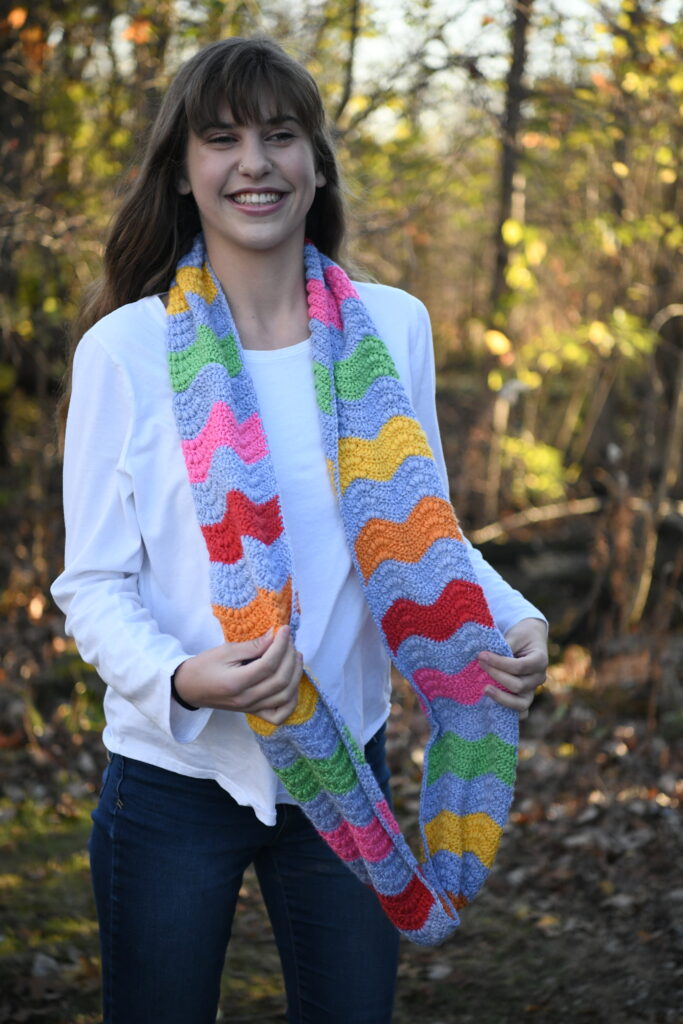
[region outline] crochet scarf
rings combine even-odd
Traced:
[[[418,861],[409,848],[361,750],[320,684],[304,668],[296,709],[279,728],[256,716],[246,716],[269,763],[328,845],[376,893],[389,919],[410,940],[427,945],[438,944],[459,925],[458,911],[481,887],[492,865],[512,798],[516,767],[518,715],[482,693],[491,680],[476,662],[479,651],[511,652],[492,619],[430,449],[388,351],[344,271],[307,243],[304,256],[312,345],[312,367],[324,448],[348,543],[371,612],[394,665],[414,689],[432,731],[425,750],[419,819],[422,851]],[[254,390],[227,300],[210,266],[201,234],[178,265],[168,302],[168,356],[176,419],[199,522],[209,551],[212,605],[227,642],[245,641],[288,622],[295,637],[299,617],[290,550],[283,524],[276,481]]]

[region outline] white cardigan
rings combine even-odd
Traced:
[[[198,524],[174,418],[166,349],[166,312],[159,297],[148,297],[114,311],[89,330],[77,347],[65,446],[64,499],[66,530],[65,568],[51,589],[83,658],[94,665],[106,684],[104,742],[109,750],[191,776],[214,779],[241,804],[250,805],[264,824],[275,823],[275,802],[286,799],[242,714],[208,709],[185,711],[170,696],[170,677],[182,660],[223,642],[220,626],[210,608],[208,552]],[[245,351],[245,360],[254,381],[276,474],[302,613],[296,644],[312,673],[338,707],[359,743],[367,742],[389,714],[389,661],[362,595],[327,474],[318,424],[308,341],[289,348],[265,352]],[[448,486],[435,410],[433,353],[429,319],[423,304],[402,290],[361,282],[356,286],[393,358]],[[472,560],[497,624],[503,632],[524,617],[544,617],[471,549]]]

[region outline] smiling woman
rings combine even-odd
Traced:
[[[110,755],[89,845],[100,929],[105,1024],[214,1024],[221,974],[244,870],[254,863],[281,956],[290,1023],[387,1024],[391,1018],[400,934],[424,944],[440,942],[459,925],[458,909],[477,893],[493,861],[513,792],[518,714],[525,714],[547,666],[545,619],[498,576],[462,536],[450,504],[434,402],[434,369],[428,313],[419,301],[396,288],[352,282],[336,262],[344,240],[344,211],[338,170],[317,86],[305,70],[269,40],[229,39],[202,50],[177,73],[151,131],[141,171],[112,226],[100,284],[82,314],[65,442],[66,567],[52,589],[84,659],[94,664],[106,683],[104,740]],[[432,726],[420,812],[424,849],[418,864],[393,817],[384,742],[392,663],[414,688]]]
[[[182,195],[192,195],[196,204],[209,258],[224,287],[238,268],[248,266],[251,277],[251,254],[267,252],[283,261],[283,266],[296,269],[303,246],[307,218],[315,198],[316,190],[326,184],[325,176],[317,166],[312,143],[305,129],[292,113],[275,114],[258,123],[242,125],[235,122],[231,110],[224,106],[219,112],[218,123],[205,129],[200,136],[192,130],[188,140],[184,170],[177,187]]]

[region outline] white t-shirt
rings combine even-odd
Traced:
[[[76,352],[65,448],[64,495],[66,530],[65,569],[51,589],[83,658],[94,665],[106,684],[104,742],[110,750],[187,775],[214,779],[241,804],[250,805],[263,823],[274,824],[276,801],[286,799],[242,714],[208,709],[188,712],[170,698],[170,676],[187,657],[224,642],[220,627],[211,610],[208,552],[198,524],[174,418],[166,349],[166,312],[160,299],[152,296],[114,311],[86,333]],[[295,643],[315,678],[338,707],[359,743],[367,743],[389,712],[389,661],[355,575],[325,464],[310,362],[310,341],[275,351],[244,351],[244,360],[253,378],[280,492],[282,512],[291,548],[302,619]],[[434,401],[434,370],[430,324],[424,305],[404,291],[360,282],[356,287],[394,361],[447,484]],[[472,560],[497,625],[504,632],[523,617],[544,617],[471,549]]]

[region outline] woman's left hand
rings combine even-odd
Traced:
[[[479,665],[505,690],[493,685],[484,689],[486,693],[499,703],[519,712],[521,718],[527,717],[535,692],[545,681],[548,662],[547,639],[547,626],[541,619],[527,618],[518,622],[507,631],[505,637],[513,652],[513,657],[502,656],[486,651],[479,655]]]

